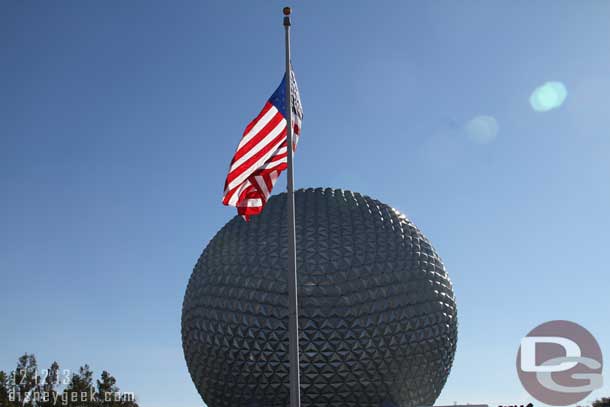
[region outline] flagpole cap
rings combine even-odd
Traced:
[[[290,16],[291,12],[291,8],[289,7],[284,7],[283,10],[283,14],[286,16]]]

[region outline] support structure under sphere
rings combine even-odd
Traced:
[[[441,260],[427,239],[405,216],[389,206],[369,197],[348,191],[319,188],[295,191],[300,343],[301,391],[302,407],[410,407],[433,404],[446,382],[456,349],[457,333],[456,305],[451,283]],[[262,214],[247,222],[237,216],[226,224],[211,241],[197,262],[187,288],[182,310],[182,337],[185,357],[193,382],[208,407],[286,407],[289,403],[288,363],[288,267],[286,193],[271,197]]]

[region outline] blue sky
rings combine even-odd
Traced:
[[[293,58],[305,114],[296,162],[296,187],[329,186],[353,189],[387,202],[407,214],[432,241],[446,264],[457,294],[460,329],[458,349],[451,376],[437,404],[458,402],[512,404],[530,401],[516,377],[515,358],[520,339],[539,323],[557,318],[578,322],[593,333],[606,353],[610,352],[607,256],[610,242],[610,2],[535,1],[531,2],[497,1],[423,2],[293,1]],[[56,359],[68,370],[88,362],[96,372],[111,370],[124,390],[136,392],[142,407],[194,407],[202,404],[188,374],[181,350],[180,317],[182,298],[195,260],[218,229],[235,214],[220,204],[224,177],[243,128],[256,115],[283,75],[283,36],[280,10],[287,2],[268,1],[204,2],[200,1],[44,2],[7,0],[0,7],[0,310],[0,369],[12,368],[18,355],[33,351],[44,366]],[[528,101],[533,90],[548,81],[562,81],[568,92],[562,107],[545,112],[535,111]],[[470,134],[470,121],[479,116],[494,118],[498,133],[482,140]],[[589,398],[610,395],[608,384]],[[284,176],[275,191],[283,189]]]

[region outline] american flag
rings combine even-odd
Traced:
[[[238,214],[248,221],[250,216],[260,214],[270,195],[274,185],[282,171],[287,168],[287,153],[286,86],[286,74],[281,83],[269,99],[260,113],[246,128],[232,160],[225,184],[223,199],[223,205],[236,206]],[[291,69],[290,73],[292,106],[291,111],[294,139],[293,147],[295,151],[299,137],[303,115],[299,93],[294,73]]]

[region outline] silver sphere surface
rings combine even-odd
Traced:
[[[433,404],[443,388],[450,371],[457,343],[457,311],[451,283],[441,260],[427,239],[405,216],[389,206],[369,197],[344,190],[318,188],[295,191],[300,343],[301,403],[303,407],[412,407]],[[208,407],[286,407],[289,403],[288,363],[287,232],[286,193],[271,197],[260,215],[247,222],[236,216],[223,227],[210,242],[197,262],[187,288],[182,309],[182,335],[184,354],[192,380]]]

